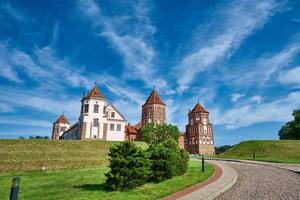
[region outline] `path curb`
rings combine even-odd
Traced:
[[[250,160],[243,160],[235,159],[217,158],[207,158],[207,160],[222,161],[237,162],[249,164],[256,164],[265,166],[269,166],[278,168],[288,170],[293,172],[300,173],[300,164],[282,163],[276,163],[260,161]]]
[[[165,200],[171,200],[175,199],[186,200],[210,200],[215,198],[219,195],[227,190],[232,186],[234,185],[237,179],[237,174],[235,170],[224,163],[220,163],[216,161],[207,161],[214,165],[215,169],[215,175],[204,181],[200,183],[194,185],[181,191],[174,193],[162,199]]]

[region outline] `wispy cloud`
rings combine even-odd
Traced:
[[[0,124],[13,125],[23,125],[27,126],[42,127],[46,127],[50,128],[52,124],[51,123],[53,122],[42,120],[34,120],[21,118],[15,117],[0,117]]]
[[[298,67],[295,67],[285,71],[282,71],[279,75],[277,79],[278,79],[278,81],[286,85],[291,85],[296,87],[300,87],[300,66],[296,66]]]
[[[236,102],[241,98],[244,96],[245,96],[245,94],[235,93],[231,95],[231,100],[232,102]]]
[[[177,77],[178,91],[183,91],[188,88],[198,74],[203,71],[208,69],[218,62],[231,56],[235,50],[239,47],[244,40],[256,30],[265,24],[268,20],[275,12],[278,5],[274,0],[265,0],[254,3],[248,0],[244,0],[242,1],[234,1],[225,7],[220,8],[217,12],[218,14],[214,20],[202,30],[198,31],[201,32],[208,33],[205,35],[201,35],[202,41],[196,44],[196,50],[185,55],[180,62],[175,68],[175,72]],[[218,26],[217,32],[215,31]]]
[[[238,85],[252,85],[257,82],[261,86],[265,85],[268,81],[275,77],[274,76],[291,65],[296,57],[300,52],[300,46],[299,33],[284,47],[279,51],[274,53],[270,53],[264,54],[258,58],[249,62],[243,66],[240,66],[239,69],[234,70],[234,72],[231,71],[227,73],[225,77],[226,81]],[[243,76],[240,75],[243,74]]]
[[[131,8],[132,8],[131,15],[126,14],[122,15],[116,15],[108,17],[103,14],[98,4],[92,0],[80,0],[78,5],[81,12],[91,19],[92,22],[95,27],[101,27],[102,31],[98,35],[107,39],[118,53],[122,56],[126,67],[123,71],[125,75],[124,77],[130,79],[141,79],[146,83],[148,87],[152,87],[154,85],[162,88],[166,86],[166,82],[162,79],[158,77],[157,70],[154,65],[155,60],[157,57],[155,50],[151,43],[151,39],[156,30],[148,16],[149,14],[149,8],[144,1],[140,1],[135,4],[126,5]]]
[[[290,120],[292,116],[291,115],[293,110],[300,107],[300,101],[299,103],[300,96],[300,92],[293,92],[285,96],[273,101],[266,102],[262,102],[261,98],[258,99],[255,95],[253,98],[254,102],[227,110],[221,111],[217,109],[212,112],[214,120],[213,123],[217,125],[225,125],[226,128],[230,129],[234,129],[247,126],[258,123],[265,122],[284,122]]]
[[[0,5],[0,10],[4,11],[5,13],[14,19],[18,21],[20,21],[25,22],[27,19],[27,17],[18,9],[12,6],[11,5],[11,4],[7,2],[8,3],[4,3]]]

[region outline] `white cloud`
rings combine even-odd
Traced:
[[[261,98],[253,97],[253,100],[257,100],[255,103],[251,103],[230,109],[222,111],[217,109],[211,112],[214,119],[214,125],[225,125],[229,129],[234,129],[247,126],[258,123],[265,122],[284,122],[289,121],[292,117],[291,115],[294,109],[299,109],[300,105],[299,98],[300,100],[300,92],[293,92],[284,97],[282,97],[273,101],[257,103],[258,99],[261,101]]]
[[[278,52],[270,54],[265,54],[255,60],[250,62],[250,64],[245,64],[244,66],[240,66],[238,70],[231,70],[225,76],[226,82],[231,81],[228,82],[238,85],[253,85],[253,83],[258,83],[259,86],[262,86],[269,81],[278,73],[286,67],[287,67],[294,61],[295,57],[299,54],[300,50],[299,33],[295,39],[291,40],[288,44]]]
[[[182,91],[186,90],[198,74],[222,60],[229,57],[241,44],[243,41],[257,29],[266,23],[268,20],[274,13],[277,6],[276,2],[272,0],[266,0],[253,3],[252,1],[246,0],[242,1],[232,1],[226,8],[222,7],[218,12],[219,14],[214,21],[204,28],[207,30],[201,30],[198,32],[205,32],[209,34],[203,36],[202,41],[197,44],[196,50],[184,56],[180,63],[175,68],[178,86],[178,91]],[[215,32],[217,26],[219,31],[216,34]]]
[[[231,95],[231,100],[232,102],[236,102],[241,98],[244,96],[245,96],[245,94],[235,93]]]
[[[2,10],[11,17],[16,20],[20,21],[25,22],[27,18],[21,11],[16,8],[11,6],[10,3],[2,3],[4,4],[0,5],[0,10]]]
[[[291,85],[295,85],[300,86],[300,66],[296,66],[298,67],[295,67],[291,69],[284,71],[281,72],[278,77],[278,81],[284,84]]]
[[[154,64],[157,55],[151,43],[151,38],[155,32],[155,28],[152,24],[148,16],[149,10],[143,1],[127,6],[133,8],[132,16],[126,16],[128,15],[107,17],[102,14],[101,9],[93,0],[80,0],[79,5],[80,11],[92,20],[94,27],[100,27],[103,29],[99,36],[104,37],[108,40],[117,52],[123,57],[126,68],[124,70],[124,77],[130,79],[141,79],[146,83],[148,87],[156,86],[161,88],[166,87],[166,83],[163,79],[159,78],[156,70]]]

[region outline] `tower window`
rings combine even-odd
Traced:
[[[94,107],[94,113],[98,113],[99,109],[99,105],[95,104]]]
[[[121,124],[117,124],[117,131],[121,131]]]
[[[115,112],[111,112],[111,117],[114,118],[115,118]]]
[[[64,132],[65,131],[65,127],[61,127],[60,130],[60,132]]]
[[[113,131],[114,131],[114,124],[110,124],[110,130]]]
[[[103,114],[106,114],[106,106],[104,106],[103,109]]]
[[[93,127],[99,127],[99,120],[97,119],[93,119]]]
[[[85,104],[84,107],[84,113],[87,113],[89,110],[89,104]]]

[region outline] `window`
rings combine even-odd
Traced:
[[[92,136],[95,138],[93,139],[96,139],[96,135]]]
[[[106,106],[104,106],[103,109],[103,114],[106,114],[107,116],[106,111]]]
[[[121,124],[117,124],[117,131],[121,131]]]
[[[114,124],[110,124],[110,130],[113,131],[114,131]]]
[[[87,113],[89,110],[89,104],[85,104],[84,107],[84,113]]]
[[[115,112],[111,112],[111,117],[114,118],[115,118]]]
[[[99,127],[99,120],[97,119],[93,119],[93,127]]]
[[[60,130],[62,132],[66,131],[65,130],[65,127],[61,127]]]
[[[95,104],[97,105],[94,105],[94,113],[98,113],[99,109],[99,105]]]

